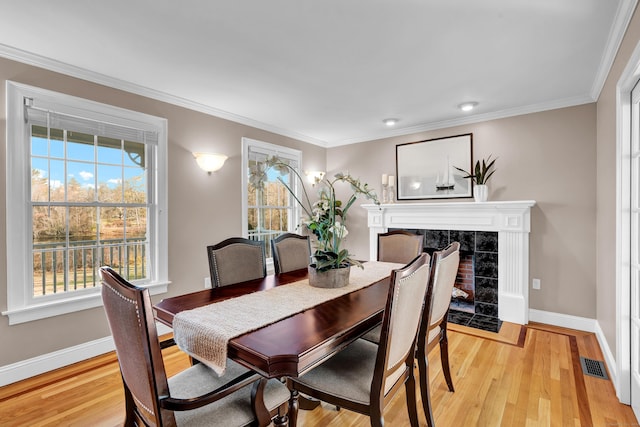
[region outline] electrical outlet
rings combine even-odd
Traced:
[[[211,279],[210,277],[205,277],[204,280],[204,287],[205,289],[209,289],[212,288]]]
[[[532,280],[532,288],[538,290],[542,289],[541,288],[541,283],[540,279],[535,278],[533,279]]]

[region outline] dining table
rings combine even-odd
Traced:
[[[298,377],[341,350],[381,322],[388,295],[391,271],[403,265],[373,261],[364,264],[364,270],[376,268],[380,271],[377,278],[352,291],[328,299],[299,312],[293,312],[267,324],[228,339],[225,356],[268,378]],[[277,303],[266,298],[268,292],[289,290],[282,287],[297,286],[304,293],[311,292],[307,279],[307,268],[222,287],[218,287],[167,298],[154,305],[156,319],[172,328],[177,317],[184,316],[188,312],[206,309],[215,314],[226,301],[235,300],[249,295],[256,301],[266,300],[262,309],[269,311],[279,309],[278,304],[288,304],[288,297],[284,296]],[[247,311],[237,314],[241,317],[256,316],[256,309],[239,303],[234,309]],[[208,321],[206,317],[197,318],[211,330],[221,323],[220,319]],[[180,329],[174,327],[174,338],[180,347]],[[186,352],[198,359],[198,345]],[[356,272],[356,267],[352,265],[352,278]]]

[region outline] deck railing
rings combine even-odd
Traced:
[[[272,257],[271,250],[271,240],[272,240],[285,233],[287,231],[275,230],[250,230],[248,233],[248,239],[256,241],[265,241],[265,250],[266,258]]]
[[[146,254],[148,241],[144,238],[136,239],[115,239],[87,240],[71,241],[68,246],[63,242],[37,243],[33,244],[33,276],[34,296],[45,295],[94,287],[99,284],[98,267],[108,265],[129,280],[145,278],[147,274],[147,265]]]

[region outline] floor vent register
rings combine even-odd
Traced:
[[[580,357],[581,367],[582,365],[583,374],[607,380],[608,378],[603,362],[583,357]]]

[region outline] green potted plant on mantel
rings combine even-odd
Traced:
[[[488,197],[488,189],[487,182],[495,172],[495,162],[497,159],[491,159],[492,155],[489,155],[489,158],[476,161],[475,166],[472,172],[468,172],[461,168],[455,166],[453,167],[467,175],[462,178],[471,179],[474,186],[473,191],[475,202],[486,202]]]
[[[294,168],[284,159],[274,156],[251,168],[249,180],[252,186],[257,187],[263,186],[267,178],[267,171],[272,167],[283,175],[291,172],[301,184],[302,196],[298,197],[290,186],[283,180],[281,176],[277,177],[304,211],[302,222],[317,238],[317,243],[313,256],[314,262],[309,267],[309,281],[311,285],[322,287],[339,287],[348,284],[350,266],[355,265],[363,268],[360,262],[352,258],[347,249],[342,247],[343,242],[348,233],[345,223],[348,211],[358,197],[362,196],[379,204],[375,191],[366,184],[348,174],[338,173],[332,178],[316,178],[316,184],[319,184],[318,201],[311,203],[305,188],[303,180],[298,171]],[[338,182],[345,182],[350,184],[352,192],[346,204],[336,198],[334,185]]]

